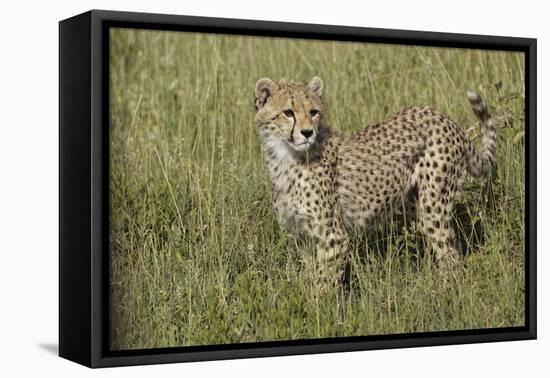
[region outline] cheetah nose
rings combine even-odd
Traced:
[[[301,133],[306,139],[312,136],[313,134],[313,129],[303,129],[302,128]]]

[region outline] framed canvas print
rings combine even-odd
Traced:
[[[92,11],[60,22],[60,200],[59,355],[90,367],[98,367],[528,339],[536,338],[536,150],[536,39],[454,34],[103,11]]]

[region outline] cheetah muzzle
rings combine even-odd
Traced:
[[[261,78],[255,87],[256,127],[265,157],[274,193],[274,206],[280,223],[290,236],[298,240],[306,238],[315,241],[317,262],[326,262],[344,257],[348,249],[350,231],[365,229],[379,217],[398,207],[403,197],[414,188],[418,189],[417,224],[433,250],[438,264],[459,261],[461,254],[457,247],[455,230],[452,225],[452,210],[466,172],[477,177],[490,173],[495,164],[496,136],[493,121],[478,93],[467,92],[474,112],[480,121],[482,136],[481,146],[476,146],[456,123],[442,113],[427,106],[404,109],[382,122],[365,128],[351,135],[331,131],[323,122],[322,79],[314,77],[308,82],[302,82]]]

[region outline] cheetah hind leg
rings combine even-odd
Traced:
[[[419,196],[417,221],[421,232],[429,243],[430,247],[435,253],[436,264],[440,269],[457,268],[462,258],[461,247],[455,231],[453,227],[452,216],[452,205],[454,197],[451,193],[453,188],[446,188],[434,181],[429,180],[422,183],[419,189]],[[439,193],[439,199],[437,195],[433,193]]]

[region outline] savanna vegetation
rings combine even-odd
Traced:
[[[524,130],[524,61],[521,53],[388,45],[118,29],[111,30],[110,163],[111,230],[110,235],[111,346],[115,350],[158,347],[198,345],[518,326],[524,324],[524,213],[525,209]],[[350,132],[380,121],[406,105],[431,105],[457,121],[474,140],[480,132],[465,93],[472,88],[483,96],[496,122],[498,138],[498,169],[494,181],[467,179],[456,217],[468,252],[463,266],[449,274],[439,271],[414,229],[399,222],[377,225],[377,231],[357,239],[350,256],[351,276],[349,287],[337,286],[318,291],[314,275],[303,263],[299,253],[278,224],[271,202],[271,187],[254,127],[253,88],[259,77],[306,79],[318,74],[324,81],[325,121],[331,127]]]

